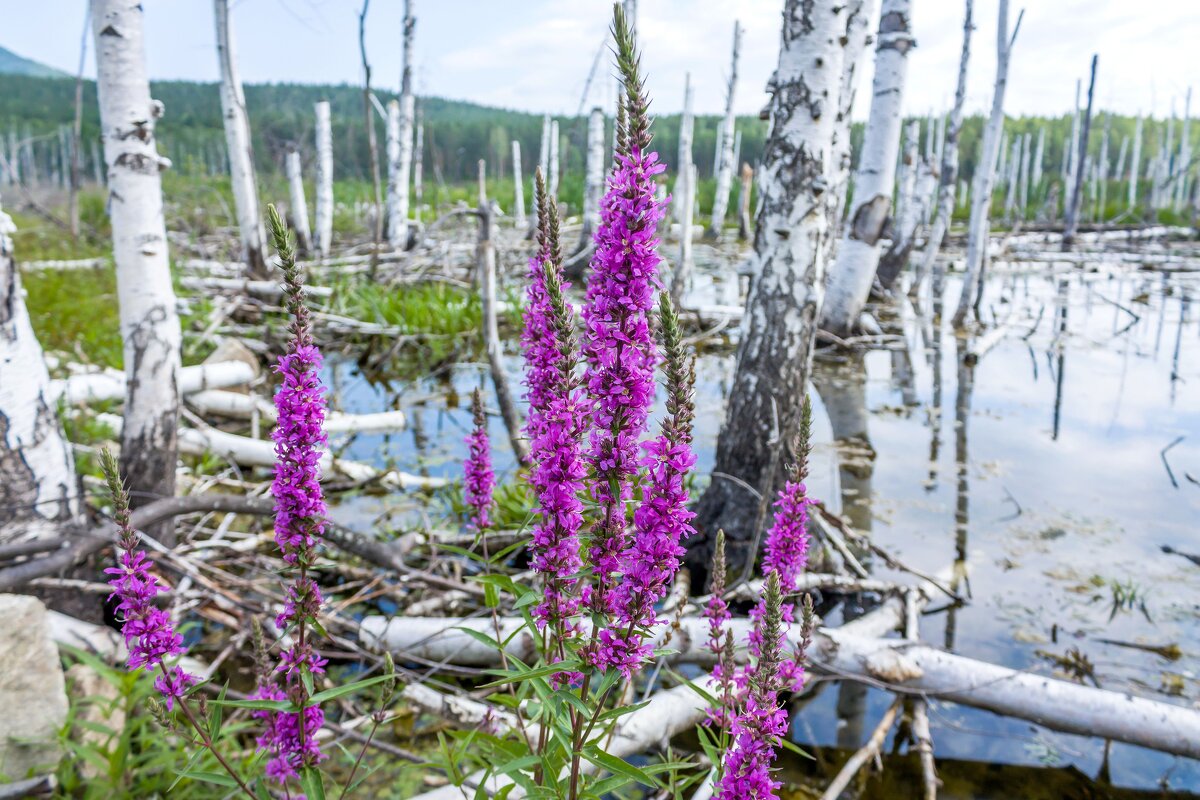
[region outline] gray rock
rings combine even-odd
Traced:
[[[58,651],[49,634],[46,608],[37,598],[0,593],[0,700],[0,774],[12,781],[51,771],[61,757],[58,736],[67,716],[68,706],[64,676]]]

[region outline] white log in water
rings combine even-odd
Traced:
[[[220,76],[220,97],[230,168],[231,184],[241,241],[241,257],[251,275],[257,277],[266,277],[269,272],[264,252],[265,234],[259,207],[249,121],[243,87],[238,70],[228,0],[214,0],[214,15]]]
[[[588,123],[585,180],[583,198],[581,246],[585,246],[590,242],[593,233],[600,223],[600,205],[604,190],[605,182],[604,178],[608,159],[606,151],[605,132],[605,116],[602,108],[594,107],[591,111]]]
[[[289,188],[290,214],[291,223],[296,234],[298,247],[302,253],[307,253],[311,247],[311,230],[309,221],[308,210],[303,180],[300,153],[295,149],[291,149],[287,155],[285,165]]]
[[[684,193],[689,193],[689,167],[693,162],[692,152],[693,148],[694,118],[692,107],[693,101],[693,87],[690,83],[690,72],[685,74],[685,88],[683,109],[680,120],[679,139],[677,162],[677,175],[673,195],[673,209],[676,222],[683,224],[683,216],[686,203]]]
[[[316,177],[315,202],[316,249],[321,258],[328,258],[331,250],[334,212],[332,135],[330,105],[328,101],[322,100],[314,105],[315,117]]]
[[[524,229],[527,224],[522,173],[521,152],[520,142],[514,138],[511,143],[512,170],[514,185],[514,210],[515,228]]]
[[[910,27],[911,0],[883,0],[876,52],[872,102],[854,183],[849,221],[830,274],[822,316],[822,327],[835,333],[845,333],[854,328],[867,298],[879,263],[880,241],[891,211],[891,200],[898,156],[908,52],[915,46]]]
[[[972,191],[972,207],[969,221],[967,256],[962,291],[954,318],[954,325],[961,329],[976,299],[976,294],[982,284],[982,270],[989,229],[989,217],[996,162],[1000,145],[1004,121],[1004,103],[1011,52],[1019,30],[1023,13],[1019,14],[1010,36],[1008,25],[1008,0],[1000,0],[998,15],[997,48],[997,64],[990,115],[985,127],[979,163],[976,168]]]
[[[273,425],[277,420],[277,411],[273,402],[265,398],[243,393],[218,389],[208,389],[192,393],[185,393],[185,400],[188,406],[200,413],[236,419],[255,420]],[[407,425],[406,413],[400,410],[363,414],[350,414],[327,410],[323,428],[326,434],[335,434],[383,433],[403,430]]]
[[[103,371],[76,375],[51,381],[48,388],[48,396],[52,402],[61,402],[67,405],[77,405],[121,399],[125,393],[124,377],[114,371]],[[256,370],[249,364],[243,361],[234,360],[183,367],[178,370],[178,387],[180,396],[210,389],[219,389],[246,384],[257,376]]]
[[[742,29],[739,22],[735,20],[733,39],[730,74],[727,84],[725,114],[720,133],[719,163],[716,172],[716,184],[709,231],[710,236],[720,237],[727,211],[735,166],[735,127],[736,121],[734,107],[738,68],[742,38]]]
[[[973,29],[973,0],[965,0],[963,34],[954,105],[946,128],[942,152],[934,218],[925,249],[916,268],[916,274],[910,287],[910,294],[916,297],[926,276],[930,273],[946,233],[949,228],[954,209],[959,166],[959,142],[962,129],[971,40]]]
[[[38,538],[63,534],[64,527],[82,522],[73,457],[58,420],[46,363],[25,305],[19,270],[13,256],[12,234],[16,229],[10,216],[0,209],[0,476],[0,509],[4,510],[0,524],[0,544],[16,540],[6,528],[19,523],[23,532],[19,538]]]
[[[407,245],[409,237],[410,183],[413,154],[413,130],[415,114],[415,101],[413,83],[413,44],[415,29],[415,19],[412,12],[412,0],[405,0],[403,23],[403,63],[399,104],[398,132],[399,146],[394,170],[389,170],[389,198],[388,219],[389,243],[393,249],[404,249]]]
[[[152,100],[145,66],[142,3],[137,0],[92,0],[91,8],[97,67],[97,85],[102,137],[108,173],[109,204],[126,381],[121,458],[121,468],[136,506],[151,498],[174,496],[179,395],[177,386],[182,338],[171,274],[164,218],[160,171],[169,165],[158,155],[154,129],[163,106]],[[155,530],[170,539],[170,527]]]

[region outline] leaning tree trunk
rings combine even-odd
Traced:
[[[395,249],[406,248],[409,239],[408,222],[410,200],[409,187],[413,154],[413,130],[415,114],[415,100],[413,92],[413,42],[415,27],[415,19],[412,14],[412,0],[405,0],[403,26],[403,66],[398,121],[399,149],[394,169],[389,171],[389,226],[389,244]]]
[[[304,187],[300,154],[297,149],[291,149],[287,155],[285,165],[289,189],[291,223],[296,234],[297,244],[301,253],[307,255],[311,247],[311,232],[309,223],[307,203]]]
[[[997,69],[990,115],[984,131],[980,160],[977,165],[972,192],[972,206],[969,223],[966,271],[962,284],[962,291],[953,321],[955,328],[962,328],[973,305],[976,294],[981,285],[984,252],[989,234],[989,216],[996,162],[1004,120],[1003,108],[1011,50],[1018,34],[1023,13],[1019,14],[1010,36],[1008,29],[1008,0],[1000,0],[998,15],[997,54]]]
[[[780,481],[783,459],[772,459],[772,451],[786,440],[797,421],[810,372],[832,217],[839,205],[829,188],[833,165],[833,134],[836,115],[827,111],[838,106],[845,48],[846,8],[840,4],[785,0],[778,66],[769,84],[771,124],[760,167],[760,195],[755,234],[755,275],[744,318],[736,371],[729,394],[725,421],[718,439],[713,480],[697,505],[697,526],[705,535],[693,538],[687,561],[693,571],[704,573],[718,529],[726,531],[735,565],[746,560],[755,519],[756,491],[768,496]]]
[[[868,296],[879,262],[879,243],[889,218],[902,121],[902,107],[908,52],[915,44],[910,27],[911,0],[883,0],[877,46],[872,103],[854,183],[851,216],[831,271],[821,326],[840,335],[854,328]]]
[[[241,240],[241,256],[250,277],[265,278],[269,273],[264,253],[265,235],[259,209],[249,123],[242,83],[238,73],[228,4],[228,0],[214,0],[214,11],[217,47],[221,80],[220,97],[229,158],[231,183]]]
[[[580,247],[585,247],[590,243],[592,236],[600,221],[600,204],[604,189],[604,177],[607,158],[605,136],[605,118],[603,109],[595,106],[589,116],[587,139],[585,184],[583,194],[582,227]]]
[[[61,535],[64,525],[82,524],[79,490],[70,449],[59,423],[50,391],[50,380],[41,348],[36,338],[25,306],[19,272],[13,256],[11,233],[16,230],[10,216],[0,210],[0,374],[11,379],[0,380],[0,510],[0,544],[17,540],[14,528],[22,530],[21,539]]]
[[[1073,184],[1070,188],[1071,193],[1066,212],[1065,227],[1062,242],[1062,250],[1067,251],[1072,248],[1079,220],[1085,171],[1084,166],[1087,156],[1090,133],[1098,55],[1092,55],[1091,68],[1086,110],[1081,122],[1077,155],[1076,160],[1078,167],[1075,171]]]
[[[689,73],[685,73],[685,89],[683,110],[680,121],[678,153],[676,166],[677,174],[672,202],[675,220],[682,224],[685,204],[684,193],[689,191],[689,167],[693,162],[692,152],[693,146],[694,118],[692,110],[693,94]]]
[[[328,258],[331,251],[334,209],[332,136],[330,106],[329,101],[323,100],[315,104],[316,183],[315,198],[315,217],[317,250],[321,258]]]
[[[158,154],[154,135],[156,121],[163,111],[161,104],[151,99],[144,58],[142,3],[138,0],[92,0],[91,8],[97,67],[97,85],[102,138],[108,171],[109,209],[113,238],[126,385],[121,443],[121,469],[135,507],[175,493],[179,401],[177,378],[180,365],[181,332],[169,263],[160,172],[167,164]],[[169,541],[174,527],[165,522],[152,533]]]
[[[851,117],[857,89],[857,66],[861,63],[869,41],[876,8],[876,0],[849,0],[847,7],[843,68],[833,138],[834,159],[831,185],[833,193],[839,204],[836,211],[833,249],[835,253],[848,191],[852,159],[851,138]]]
[[[928,162],[918,156],[918,146],[920,126],[919,120],[914,119],[908,123],[905,151],[902,163],[903,170],[901,179],[897,217],[895,221],[891,246],[880,258],[877,273],[878,280],[883,289],[890,290],[908,262],[917,238],[917,229],[924,216],[929,197],[927,192],[917,190],[926,187],[926,177],[929,172]]]
[[[519,230],[523,230],[527,224],[523,187],[521,156],[521,149],[519,140],[514,139],[511,143],[512,167],[514,186],[514,211],[515,227]]]
[[[739,22],[735,20],[731,62],[731,70],[727,86],[725,114],[720,133],[720,146],[718,167],[716,173],[716,186],[708,235],[715,238],[720,237],[727,211],[735,164],[734,145],[736,121],[734,110],[734,105],[738,66],[742,37],[742,30]]]

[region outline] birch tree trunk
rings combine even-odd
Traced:
[[[830,255],[835,255],[847,198],[852,160],[851,143],[851,117],[857,89],[857,67],[863,60],[875,16],[877,0],[848,0],[847,7],[843,72],[839,89],[837,112],[833,136],[834,162],[832,172],[832,191],[838,202],[834,218],[833,240]]]
[[[9,215],[0,210],[0,376],[6,376],[0,382],[0,509],[4,509],[0,526],[0,544],[18,540],[9,526],[19,526],[23,533],[18,538],[39,538],[63,534],[63,527],[83,523],[78,499],[79,489],[70,448],[61,428],[49,390],[50,380],[42,351],[34,332],[25,305],[19,270],[14,259],[11,235],[16,229]]]
[[[1186,89],[1184,114],[1182,122],[1179,152],[1179,174],[1174,186],[1174,196],[1173,207],[1178,210],[1184,206],[1187,196],[1188,175],[1191,168],[1190,117],[1191,87]]]
[[[738,231],[738,239],[743,242],[750,237],[751,223],[750,203],[752,191],[754,170],[748,163],[742,163],[739,194]]]
[[[973,29],[973,0],[965,0],[963,31],[963,37],[954,104],[946,130],[943,144],[934,220],[928,239],[909,292],[911,296],[916,297],[925,278],[930,272],[950,224],[955,205],[955,192],[958,179],[959,157],[958,146],[962,128],[971,40]]]
[[[1087,156],[1094,97],[1095,82],[1098,56],[1093,54],[1091,68],[1086,111],[1081,122],[1076,160],[1077,168],[1073,176],[1070,198],[1066,212],[1065,227],[1062,242],[1062,249],[1067,252],[1073,246],[1079,220]]]
[[[683,224],[684,207],[688,204],[684,199],[684,192],[688,192],[689,180],[689,167],[693,162],[692,152],[693,148],[694,118],[692,109],[693,95],[689,72],[685,74],[685,88],[684,103],[680,121],[679,140],[677,163],[677,175],[673,196],[674,216],[676,221]]]
[[[880,285],[885,289],[890,289],[907,264],[916,241],[917,229],[924,214],[924,205],[929,195],[918,191],[918,185],[923,182],[928,167],[925,161],[918,158],[920,131],[920,121],[914,119],[907,124],[905,150],[901,165],[902,171],[899,194],[899,212],[893,226],[893,240],[889,249],[879,260],[877,275]]]
[[[854,328],[870,290],[879,262],[879,243],[890,214],[902,119],[902,105],[908,53],[915,44],[910,28],[911,0],[883,0],[877,44],[872,103],[854,183],[851,216],[830,275],[821,326],[839,335]]]
[[[157,118],[162,114],[162,105],[151,99],[145,65],[141,0],[92,0],[91,9],[97,68],[97,86],[102,138],[108,171],[109,209],[113,238],[126,385],[121,443],[121,470],[135,507],[175,494],[178,412],[177,376],[180,366],[181,332],[170,271],[163,207],[160,171],[168,165],[158,154],[154,133]],[[168,521],[152,532],[168,545],[173,538],[173,525]]]
[[[399,149],[395,170],[389,174],[389,201],[394,197],[394,202],[389,202],[389,243],[393,249],[406,249],[409,239],[409,210],[410,200],[409,189],[413,152],[413,131],[415,112],[415,100],[413,92],[413,43],[415,28],[415,19],[412,13],[412,0],[404,0],[403,37],[403,65],[399,103]]]
[[[514,139],[511,143],[512,168],[514,185],[514,207],[515,227],[520,230],[526,227],[527,223],[523,189],[521,154],[520,142]]]
[[[1019,190],[1018,183],[1021,160],[1021,138],[1020,134],[1014,135],[1011,147],[1007,174],[1005,178],[1006,186],[1004,216],[1011,223],[1015,214]]]
[[[315,125],[316,169],[315,210],[316,240],[317,250],[321,258],[329,258],[332,240],[334,204],[333,189],[333,165],[330,103],[323,99],[315,104]]]
[[[731,189],[735,164],[734,146],[736,122],[734,110],[735,95],[742,36],[742,30],[739,22],[735,20],[730,73],[727,87],[725,113],[721,131],[719,164],[716,173],[716,186],[708,235],[713,238],[720,238],[728,208],[728,202]]]
[[[424,124],[423,119],[423,107],[418,107],[416,114],[416,127],[412,168],[413,180],[413,196],[415,200],[413,211],[413,217],[419,223],[422,219],[423,191]]]
[[[296,234],[297,244],[302,254],[307,254],[311,246],[311,231],[309,222],[307,205],[302,173],[301,159],[298,150],[293,148],[288,152],[285,164],[288,183],[292,226]]]
[[[755,274],[744,317],[738,360],[715,458],[714,479],[698,503],[696,524],[705,536],[693,537],[687,558],[693,573],[705,573],[717,529],[725,529],[735,565],[745,560],[753,533],[754,515],[745,512],[757,505],[753,490],[768,496],[781,479],[780,459],[771,459],[772,450],[788,439],[796,424],[811,369],[812,348],[820,309],[824,267],[837,200],[829,189],[834,164],[833,138],[836,115],[827,111],[839,108],[846,37],[846,7],[785,0],[778,66],[768,84],[771,121],[760,170],[760,196],[755,233]]]
[[[559,159],[559,125],[557,120],[551,120],[550,127],[550,135],[548,147],[549,171],[549,196],[557,199],[559,184],[559,172],[560,168]]]
[[[1136,124],[1130,164],[1127,205],[1130,210],[1136,207],[1138,196],[1138,187],[1139,169],[1141,158],[1143,127],[1143,117],[1139,114]]]
[[[587,247],[600,220],[600,204],[604,189],[604,177],[607,159],[605,136],[605,116],[602,108],[594,106],[589,117],[587,139],[585,184],[583,195],[582,226],[580,248]]]
[[[692,226],[696,195],[693,188],[698,181],[698,170],[695,164],[689,163],[684,166],[686,171],[677,182],[677,191],[682,192],[679,198],[680,216],[680,249],[678,261],[672,274],[670,289],[672,303],[678,310],[683,308],[683,300],[687,291],[693,264],[693,230]]]
[[[221,77],[220,96],[230,167],[231,184],[241,239],[241,256],[250,277],[265,278],[270,274],[264,253],[265,234],[259,210],[250,128],[242,84],[237,68],[228,0],[214,0],[214,12],[218,57]]]
[[[1045,140],[1045,126],[1039,128],[1037,141],[1034,158],[1031,167],[1031,178],[1033,190],[1036,193],[1040,187],[1043,178],[1044,168]]]
[[[1010,36],[1008,28],[1008,0],[1000,0],[998,15],[997,48],[997,67],[990,115],[985,127],[979,160],[972,188],[972,206],[968,229],[968,242],[965,274],[958,306],[952,322],[956,328],[963,328],[977,291],[982,284],[982,267],[989,229],[989,216],[996,161],[1004,122],[1004,100],[1010,56],[1019,30],[1023,12],[1019,14]]]
[[[385,141],[385,148],[387,160],[387,174],[388,178],[386,212],[387,213],[389,246],[397,249],[396,238],[392,233],[396,226],[404,226],[398,212],[400,202],[398,178],[401,146],[400,121],[401,114],[399,100],[390,100],[386,108]]]

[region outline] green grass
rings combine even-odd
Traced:
[[[47,351],[60,351],[97,366],[121,368],[124,359],[119,324],[115,271],[111,264],[101,268],[61,270],[47,269],[23,272],[22,281],[27,292],[26,301],[34,330],[43,349]]]

